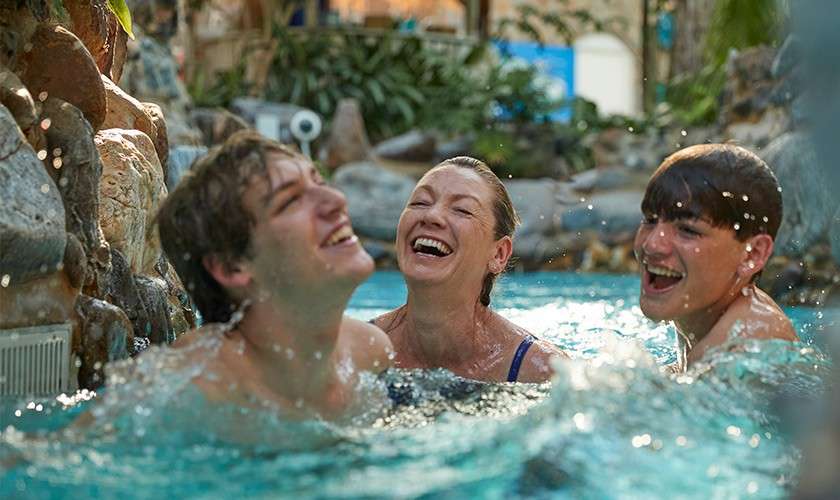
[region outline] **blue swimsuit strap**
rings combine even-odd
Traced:
[[[518,378],[518,374],[523,360],[527,352],[536,339],[535,336],[528,334],[519,345],[513,358],[509,371],[507,379],[508,382],[516,382]]]

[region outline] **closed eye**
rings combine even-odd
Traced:
[[[282,202],[275,212],[276,215],[284,211],[297,201],[301,199],[301,194],[297,193],[288,197],[285,201]]]
[[[685,224],[680,224],[677,226],[679,231],[687,235],[692,236],[699,236],[703,234],[693,227],[689,225]]]
[[[409,207],[423,207],[428,206],[431,204],[429,202],[422,200],[415,200],[417,201],[413,201],[408,204]]]
[[[463,208],[457,207],[453,209],[456,212],[463,215],[471,216],[474,214],[468,210]]]

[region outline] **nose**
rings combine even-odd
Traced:
[[[444,208],[441,203],[435,203],[423,211],[422,222],[429,225],[439,227],[445,227]]]
[[[645,233],[640,235],[642,237],[641,248],[645,255],[658,257],[668,255],[671,250],[671,244],[670,229],[666,224],[658,223],[651,228],[645,231]]]
[[[319,215],[325,218],[334,218],[343,213],[346,212],[347,202],[345,195],[340,191],[332,187],[324,185],[319,185],[314,187],[318,201],[318,211]]]

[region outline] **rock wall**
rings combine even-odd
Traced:
[[[195,324],[184,289],[164,257],[151,219],[167,192],[165,183],[169,138],[164,112],[156,105],[141,102],[118,86],[127,51],[126,37],[103,0],[70,2],[68,27],[53,23],[48,12],[33,13],[25,2],[0,4],[0,39],[4,45],[0,62],[0,197],[4,200],[0,207],[0,335],[13,335],[15,328],[69,322],[73,328],[73,354],[79,361],[79,386],[96,387],[104,382],[103,367],[107,362],[135,354],[135,345],[170,342]]]

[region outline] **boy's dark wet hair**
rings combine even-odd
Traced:
[[[653,175],[647,186],[641,208],[645,217],[658,217],[668,220],[674,220],[688,218],[705,220],[716,227],[733,229],[736,239],[742,241],[759,234],[767,234],[775,239],[782,217],[782,195],[777,179],[766,163],[753,153],[741,147],[728,144],[702,144],[683,149],[666,158]]]
[[[243,194],[254,175],[267,176],[267,157],[269,153],[290,158],[302,158],[301,154],[249,130],[235,133],[222,144],[211,149],[209,153],[195,162],[191,169],[164,201],[157,214],[157,220],[163,250],[192,297],[205,322],[227,322],[238,305],[204,267],[203,260],[205,256],[214,255],[225,263],[232,263],[241,258],[250,256],[251,244],[251,230],[255,217],[242,205]]]

